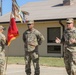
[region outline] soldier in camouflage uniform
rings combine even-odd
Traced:
[[[27,30],[23,33],[23,37],[25,52],[25,58],[26,62],[25,71],[27,75],[31,75],[31,60],[32,60],[34,67],[35,71],[34,75],[40,75],[40,71],[39,62],[39,56],[38,49],[38,45],[41,45],[42,41],[43,43],[44,38],[42,34],[37,30],[34,28],[34,21],[29,21],[27,22],[28,30]]]
[[[6,39],[4,34],[2,32],[4,31],[4,27],[2,26],[0,26],[0,75],[5,75],[5,63],[6,65],[5,58],[5,49],[4,48],[6,43]]]
[[[58,38],[56,38],[56,43],[60,43],[61,42],[65,44],[64,57],[64,61],[66,70],[68,74],[69,75],[76,75],[76,28],[74,26],[74,20],[72,18],[68,18],[66,24],[67,22],[67,28],[64,32],[64,34],[61,40]]]

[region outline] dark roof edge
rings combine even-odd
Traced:
[[[7,24],[11,22],[9,22],[0,22],[0,24]],[[20,21],[16,21],[16,23],[20,23]]]
[[[61,18],[59,19],[51,19],[39,20],[35,20],[35,22],[39,22],[48,21],[57,21],[62,20],[66,20],[66,18]],[[72,18],[75,20],[76,18]]]
[[[49,21],[57,21],[62,20],[66,20],[66,18],[61,18],[59,19],[49,19],[39,20],[35,20],[33,21],[38,22]],[[6,24],[11,22],[0,22],[0,24]],[[20,21],[16,21],[16,23],[22,23]],[[72,18],[75,20],[76,18]]]

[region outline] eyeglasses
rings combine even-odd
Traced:
[[[26,25],[30,25],[32,24],[28,24]]]
[[[70,23],[65,23],[68,24],[72,24]]]

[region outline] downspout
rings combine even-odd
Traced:
[[[65,28],[65,27],[63,23],[62,24],[62,20],[59,20],[59,24],[62,26],[63,30],[63,33]],[[62,58],[64,55],[64,43],[63,46],[63,53]]]
[[[59,24],[62,26],[63,30],[64,33],[64,31],[65,27],[63,23],[62,24],[61,20],[59,20]]]

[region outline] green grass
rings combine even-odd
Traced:
[[[7,63],[10,64],[25,64],[24,57],[8,57],[8,60],[6,56]]]
[[[63,67],[64,65],[64,63],[63,58],[53,57],[41,57],[40,60],[40,65],[50,66],[57,67]]]
[[[40,57],[40,65],[45,66],[60,67],[63,67],[64,65],[64,63],[63,58],[55,57]],[[8,57],[8,64],[25,64],[24,57]]]

